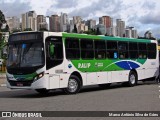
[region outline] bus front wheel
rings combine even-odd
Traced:
[[[134,71],[130,71],[129,76],[128,80],[129,78],[128,82],[128,86],[132,87],[136,85],[137,83],[137,75]]]
[[[76,76],[75,75],[71,75],[68,82],[68,87],[63,89],[65,90],[64,91],[68,94],[75,94],[79,92],[81,88],[81,83],[80,79]]]

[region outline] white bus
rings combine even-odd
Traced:
[[[78,93],[83,86],[94,85],[98,85],[101,87],[107,87],[112,83],[119,82],[123,82],[131,86],[136,85],[138,80],[142,80],[148,78],[157,78],[159,74],[158,70],[159,64],[159,60],[156,40],[135,39],[125,38],[120,38],[104,36],[87,35],[79,34],[66,33],[46,32],[24,32],[22,33],[17,33],[10,35],[8,43],[9,52],[8,56],[7,65],[7,86],[12,89],[34,89],[40,93],[47,93],[49,90],[54,89],[62,88],[66,93],[73,94]]]

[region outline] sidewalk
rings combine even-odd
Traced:
[[[0,86],[6,86],[6,82],[5,84],[6,78],[6,74],[4,73],[0,73]]]

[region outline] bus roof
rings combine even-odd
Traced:
[[[100,39],[105,40],[109,40],[113,41],[111,40],[115,41],[114,40],[121,41],[125,41],[140,42],[151,43],[151,40],[147,39],[138,39],[132,38],[118,37],[103,36],[102,35],[98,36],[99,35],[86,35],[82,34],[70,33],[62,33],[63,37],[76,38],[92,39],[95,39],[100,40]]]

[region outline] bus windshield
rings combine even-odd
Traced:
[[[37,67],[43,65],[44,65],[44,53],[43,44],[41,43],[22,43],[24,44],[20,43],[22,44],[16,43],[18,44],[10,44],[9,47],[9,54],[7,63],[7,67],[15,68],[28,67]]]

